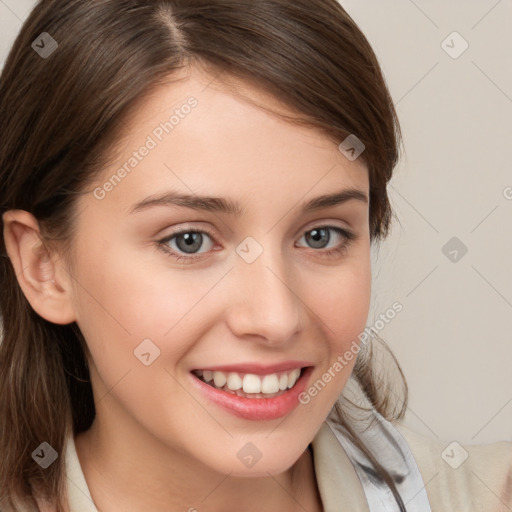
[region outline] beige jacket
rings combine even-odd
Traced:
[[[415,433],[401,424],[395,424],[398,430],[406,440],[418,465],[426,489],[432,512],[512,512],[512,442],[499,442],[487,445],[454,445],[433,440]],[[315,471],[318,485],[325,512],[369,512],[363,488],[349,458],[328,426],[324,423],[312,443]],[[69,438],[66,447],[66,463],[70,512],[98,512],[93,502],[79,463],[73,438]]]

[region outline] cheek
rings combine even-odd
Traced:
[[[200,288],[195,286],[190,273],[171,271],[160,263],[143,258],[137,251],[115,250],[116,243],[112,242],[113,249],[104,247],[84,252],[94,263],[88,265],[86,260],[78,266],[75,308],[81,323],[111,330],[117,329],[134,340],[161,336],[173,328],[176,323],[185,316],[193,303],[198,301],[202,288],[206,288],[206,283]]]
[[[318,411],[316,415],[326,415],[342,391],[351,374],[360,350],[361,339],[360,335],[364,332],[367,322],[371,296],[371,267],[370,258],[361,253],[356,263],[338,267],[336,271],[327,279],[320,280],[310,294],[311,308],[317,315],[319,327],[326,342],[326,347],[317,378],[313,386],[307,390],[303,403],[315,402],[311,404]]]
[[[371,295],[371,279],[365,274],[350,272],[342,273],[337,279],[332,279],[328,289],[323,295],[321,302],[321,312],[328,319],[333,331],[345,337],[344,333],[351,330],[356,326],[366,323]]]
[[[342,351],[364,330],[367,321],[371,297],[371,265],[369,255],[361,253],[345,265],[341,265],[334,271],[322,278],[311,276],[317,284],[312,288],[311,299],[315,312],[321,321],[320,326],[323,326],[326,339],[330,340],[331,350]]]

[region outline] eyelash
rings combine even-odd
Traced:
[[[208,235],[213,241],[215,239],[209,231],[201,229],[183,229],[172,234],[156,242],[157,247],[167,254],[167,256],[171,257],[177,261],[184,261],[187,263],[192,263],[197,260],[205,258],[201,255],[191,255],[183,256],[168,248],[168,242],[182,234],[197,233]],[[332,230],[341,236],[344,240],[342,245],[336,248],[324,251],[312,249],[313,251],[322,253],[323,257],[330,258],[338,256],[342,256],[347,253],[349,248],[358,237],[352,232],[337,226],[321,225],[312,228],[304,233],[310,232],[314,230],[325,229]]]
[[[321,253],[324,258],[333,258],[337,256],[345,256],[349,248],[358,237],[355,233],[339,227],[338,226],[320,225],[312,228],[304,233],[308,233],[317,229],[326,229],[331,230],[341,236],[344,240],[341,246],[323,251],[320,249],[317,250],[313,249],[313,251]],[[199,233],[207,235],[213,240],[215,239],[209,231],[201,229],[183,229],[164,238],[156,242],[157,247],[161,250],[168,256],[172,258],[178,262],[183,261],[189,263],[205,258],[201,255],[193,255],[183,256],[169,249],[168,242],[177,237],[186,233]]]

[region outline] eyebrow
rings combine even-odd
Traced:
[[[188,208],[200,211],[204,211],[222,213],[235,216],[242,216],[245,210],[239,202],[226,198],[218,197],[193,195],[176,192],[167,192],[160,195],[150,196],[139,202],[130,209],[130,214],[142,211],[154,206],[170,206],[174,205]],[[358,189],[346,189],[330,194],[326,194],[312,199],[303,205],[302,209],[302,213],[307,213],[342,204],[351,200],[355,200],[368,204],[368,198],[366,193]]]

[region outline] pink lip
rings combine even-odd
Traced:
[[[228,365],[210,366],[202,368],[198,368],[195,370],[202,370],[244,373],[249,373],[259,375],[266,375],[274,373],[289,371],[295,369],[308,367],[314,365],[310,362],[304,361],[286,361],[271,365],[265,365],[254,363],[245,363]]]
[[[239,417],[250,420],[270,420],[279,418],[285,416],[294,410],[300,403],[298,397],[304,390],[311,374],[313,370],[312,366],[306,368],[293,387],[279,396],[272,398],[263,398],[261,399],[240,397],[236,395],[217,389],[212,386],[207,384],[191,373],[190,374],[193,384],[211,401],[229,412]],[[233,371],[240,370],[244,365],[237,365]],[[275,370],[275,367],[271,367],[272,373],[281,370]],[[219,371],[227,371],[222,369],[218,366]],[[265,372],[267,372],[269,367],[265,367]],[[254,369],[254,364],[250,367]]]

